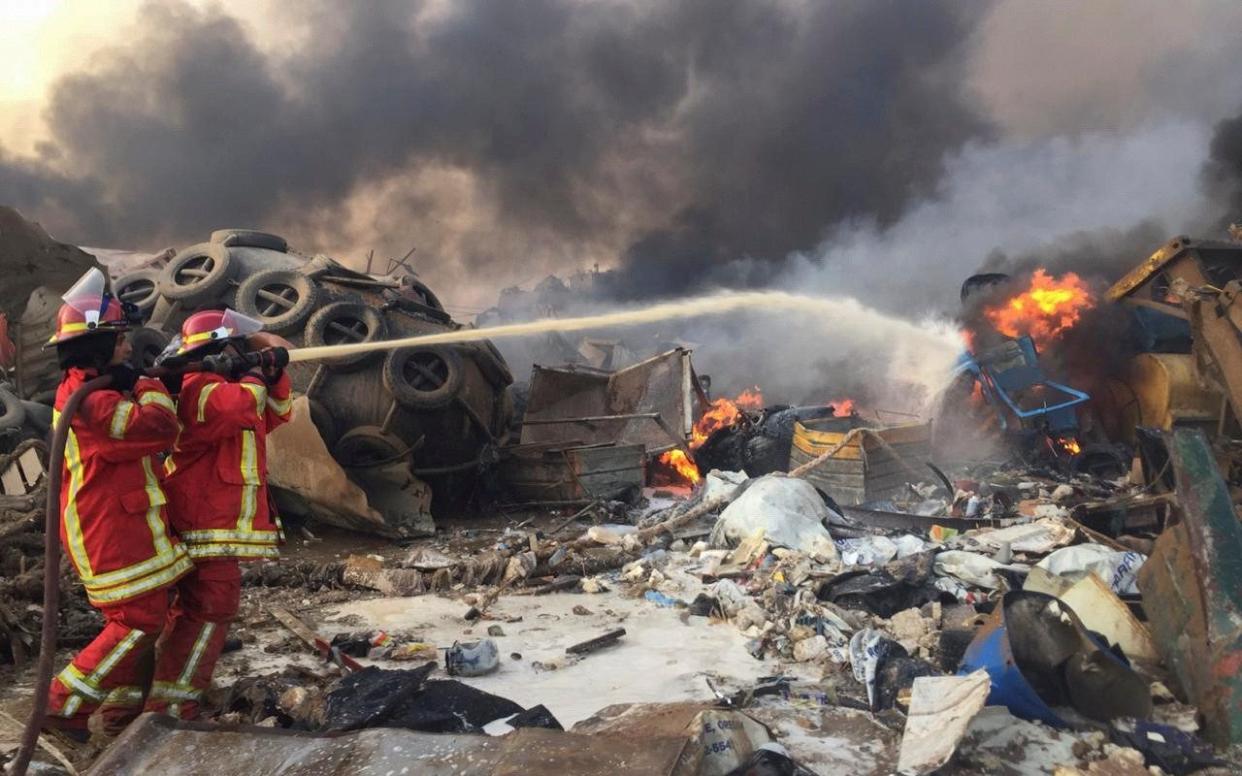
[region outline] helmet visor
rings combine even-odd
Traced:
[[[175,334],[168,344],[156,358],[154,363],[158,366],[163,364],[169,359],[180,354],[182,350],[183,343],[180,334]]]
[[[228,332],[225,336],[230,338],[237,337],[245,337],[263,330],[263,324],[259,321],[234,310],[226,310],[223,315],[220,327]]]
[[[103,318],[103,313],[111,300],[105,297],[106,279],[103,273],[97,268],[91,268],[74,283],[74,285],[61,297],[65,304],[81,313],[85,317],[87,324],[98,324]]]

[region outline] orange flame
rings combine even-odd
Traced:
[[[1075,439],[1071,437],[1065,437],[1057,439],[1057,443],[1061,446],[1063,450],[1071,455],[1076,455],[1080,453],[1082,449],[1080,443]]]
[[[763,408],[763,398],[758,386],[743,392],[733,399],[723,397],[714,400],[693,427],[689,446],[691,451],[699,449],[716,430],[737,424],[744,410],[757,410]],[[693,458],[680,449],[672,449],[662,454],[657,460],[658,465],[671,476],[693,486],[702,481],[702,476]]]
[[[842,418],[852,416],[856,411],[854,399],[849,398],[835,399],[826,403],[834,407],[834,417]]]
[[[682,450],[675,448],[664,453],[659,457],[658,462],[685,481],[692,485],[698,484],[702,477],[695,462]]]
[[[757,410],[763,408],[763,398],[758,386],[742,391],[735,399],[721,398],[715,399],[707,410],[703,414],[693,428],[690,446],[692,450],[701,447],[716,430],[736,424],[741,416],[743,410]]]
[[[1068,273],[1056,279],[1041,268],[1032,273],[1030,287],[1002,305],[985,309],[985,314],[995,329],[1003,335],[1014,338],[1029,335],[1041,349],[1077,323],[1083,310],[1093,307],[1094,303],[1086,283],[1075,273]]]

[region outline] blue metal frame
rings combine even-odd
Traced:
[[[1046,378],[1040,366],[1033,341],[1028,335],[1014,340],[1018,345],[1022,363],[1000,372],[981,364],[971,353],[961,353],[954,371],[954,378],[969,371],[981,385],[985,398],[993,405],[1001,404],[1014,414],[1026,428],[1032,421],[1045,420],[1049,431],[1058,434],[1074,433],[1078,427],[1075,407],[1090,400],[1089,394]],[[1011,392],[1030,388],[1041,385],[1055,389],[1071,398],[1056,404],[1024,410],[1013,399]],[[1002,429],[1009,430],[1009,423],[1001,412],[1000,420]]]

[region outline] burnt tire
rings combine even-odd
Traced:
[[[370,342],[384,339],[387,327],[382,314],[377,310],[362,303],[339,301],[324,306],[311,315],[306,325],[304,337],[307,347],[313,347]],[[355,368],[372,360],[380,354],[376,350],[324,360],[327,365],[339,370]]]
[[[195,305],[216,300],[226,291],[233,274],[233,262],[228,248],[219,243],[201,243],[185,249],[175,255],[161,273],[159,281],[159,291],[168,299],[182,302],[187,305]]]
[[[455,349],[439,346],[421,346],[397,349],[389,353],[384,362],[382,376],[384,384],[399,404],[409,410],[420,411],[439,409],[450,404],[461,390],[464,380],[463,361]]]
[[[0,432],[4,432],[19,429],[24,424],[26,417],[26,411],[19,397],[6,388],[0,388]]]
[[[377,426],[361,426],[353,429],[343,435],[332,448],[332,456],[345,468],[368,468],[380,466],[400,460],[409,454],[410,448],[398,437],[384,432]]]
[[[320,287],[314,280],[294,270],[272,269],[258,272],[245,279],[237,289],[235,307],[238,311],[263,323],[265,330],[278,334],[283,334],[295,331],[311,316],[320,299]]]
[[[130,365],[136,369],[143,370],[153,367],[158,356],[163,352],[170,342],[170,336],[159,330],[148,327],[141,327],[130,332],[126,335],[132,347],[133,351],[129,361]]]
[[[331,450],[337,442],[340,435],[337,421],[332,413],[323,402],[316,399],[309,399],[308,404],[310,419],[318,431],[326,446]]]
[[[442,311],[444,310],[442,303],[434,293],[424,284],[419,280],[410,278],[408,287],[401,289],[406,296],[427,307]]]
[[[148,319],[160,298],[159,282],[160,278],[160,270],[152,269],[147,269],[125,274],[112,283],[113,295],[123,303],[132,305],[141,315],[143,320]]]
[[[284,253],[288,252],[288,245],[286,239],[277,235],[256,230],[246,229],[222,229],[211,232],[210,243],[217,243],[229,247],[241,247],[262,248]]]
[[[503,356],[490,340],[484,340],[476,344],[476,362],[484,377],[495,387],[504,388],[513,384],[514,380],[512,373]]]

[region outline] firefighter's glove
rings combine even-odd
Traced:
[[[119,364],[108,367],[106,374],[112,378],[111,388],[118,391],[125,392],[131,391],[134,387],[138,378],[142,375],[140,372],[127,364]]]
[[[266,370],[278,371],[283,369],[290,361],[289,352],[285,347],[270,347],[257,352],[260,366]]]

